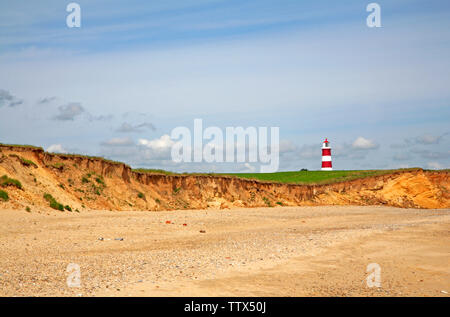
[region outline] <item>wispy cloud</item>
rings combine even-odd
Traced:
[[[430,134],[424,134],[415,138],[415,142],[418,144],[427,145],[433,144],[437,144],[449,133],[444,133],[446,134],[435,136],[434,136]]]
[[[0,108],[1,106],[14,107],[23,104],[24,102],[23,100],[16,97],[6,90],[0,89]]]
[[[415,137],[409,138],[405,138],[402,143],[391,144],[390,147],[395,149],[396,148],[409,148],[418,145],[435,145],[440,143],[450,133],[447,132],[442,134],[436,135],[434,135],[426,133]]]
[[[143,130],[148,129],[154,131],[156,130],[155,126],[151,123],[150,122],[146,122],[134,125],[126,122],[124,122],[117,130],[116,128],[116,132],[127,133],[135,133],[145,131]]]
[[[58,98],[54,96],[50,97],[46,97],[40,98],[37,102],[37,103],[42,105],[44,104],[48,104],[56,100]]]
[[[126,146],[126,147],[135,145],[135,143],[130,138],[126,137],[127,138],[113,138],[108,140],[101,143],[102,146],[109,146],[118,147],[116,146],[122,147]]]
[[[80,103],[69,103],[69,104],[58,107],[58,114],[53,117],[54,120],[65,121],[72,121],[77,117],[84,113],[85,111],[83,107],[82,107]]]
[[[104,115],[93,115],[85,110],[81,103],[76,103],[72,102],[58,107],[58,114],[53,117],[54,120],[65,121],[74,121],[78,117],[85,115],[85,118],[90,121],[110,121],[114,117],[112,114]]]
[[[429,159],[449,159],[450,157],[450,151],[445,152],[439,151],[432,151],[421,149],[412,149],[411,151],[412,153],[419,154],[422,158]]]

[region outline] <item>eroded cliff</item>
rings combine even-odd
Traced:
[[[325,185],[305,185],[270,183],[224,176],[192,175],[169,175],[134,172],[127,164],[112,162],[101,158],[47,153],[40,148],[2,145],[0,149],[0,176],[4,175],[17,180],[23,185],[21,189],[16,186],[7,186],[1,189],[8,193],[7,201],[0,199],[0,208],[24,209],[28,207],[38,210],[50,209],[48,200],[44,199],[45,192],[51,195],[60,203],[79,211],[87,209],[102,210],[165,210],[272,206],[317,205],[384,205],[413,208],[450,208],[449,171],[424,171],[420,169],[409,171],[400,171],[390,174]]]

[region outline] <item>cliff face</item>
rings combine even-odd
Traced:
[[[49,208],[49,203],[43,197],[44,193],[49,193],[59,202],[74,209],[115,210],[162,210],[245,207],[311,205],[384,205],[413,208],[450,208],[449,179],[449,172],[426,172],[421,170],[402,172],[326,185],[300,185],[269,183],[223,176],[168,175],[133,172],[128,165],[108,161],[103,159],[70,155],[58,155],[46,153],[41,148],[34,148],[10,146],[0,146],[0,176],[4,175],[19,180],[23,186],[22,190],[11,186],[3,189],[10,195],[7,202],[0,200],[0,209],[8,208],[23,209],[27,206],[40,210]]]

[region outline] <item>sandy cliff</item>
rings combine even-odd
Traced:
[[[73,210],[93,209],[122,210],[160,210],[245,207],[311,205],[384,205],[413,208],[450,208],[449,179],[449,171],[426,171],[420,170],[397,172],[391,174],[326,185],[302,185],[269,183],[223,176],[191,175],[169,175],[142,173],[135,172],[127,165],[96,158],[72,155],[48,154],[40,148],[9,146],[2,145],[0,149],[0,176],[5,175],[18,180],[24,185],[22,189],[11,186],[2,189],[8,193],[10,199],[5,202],[0,199],[0,208],[24,209],[28,206],[32,209],[49,209],[49,203],[43,197],[44,193],[49,193],[60,203],[71,206]]]

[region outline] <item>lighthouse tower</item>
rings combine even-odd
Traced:
[[[329,145],[330,142],[326,138],[322,146],[322,166],[321,170],[324,171],[332,171],[331,151],[331,147]]]

